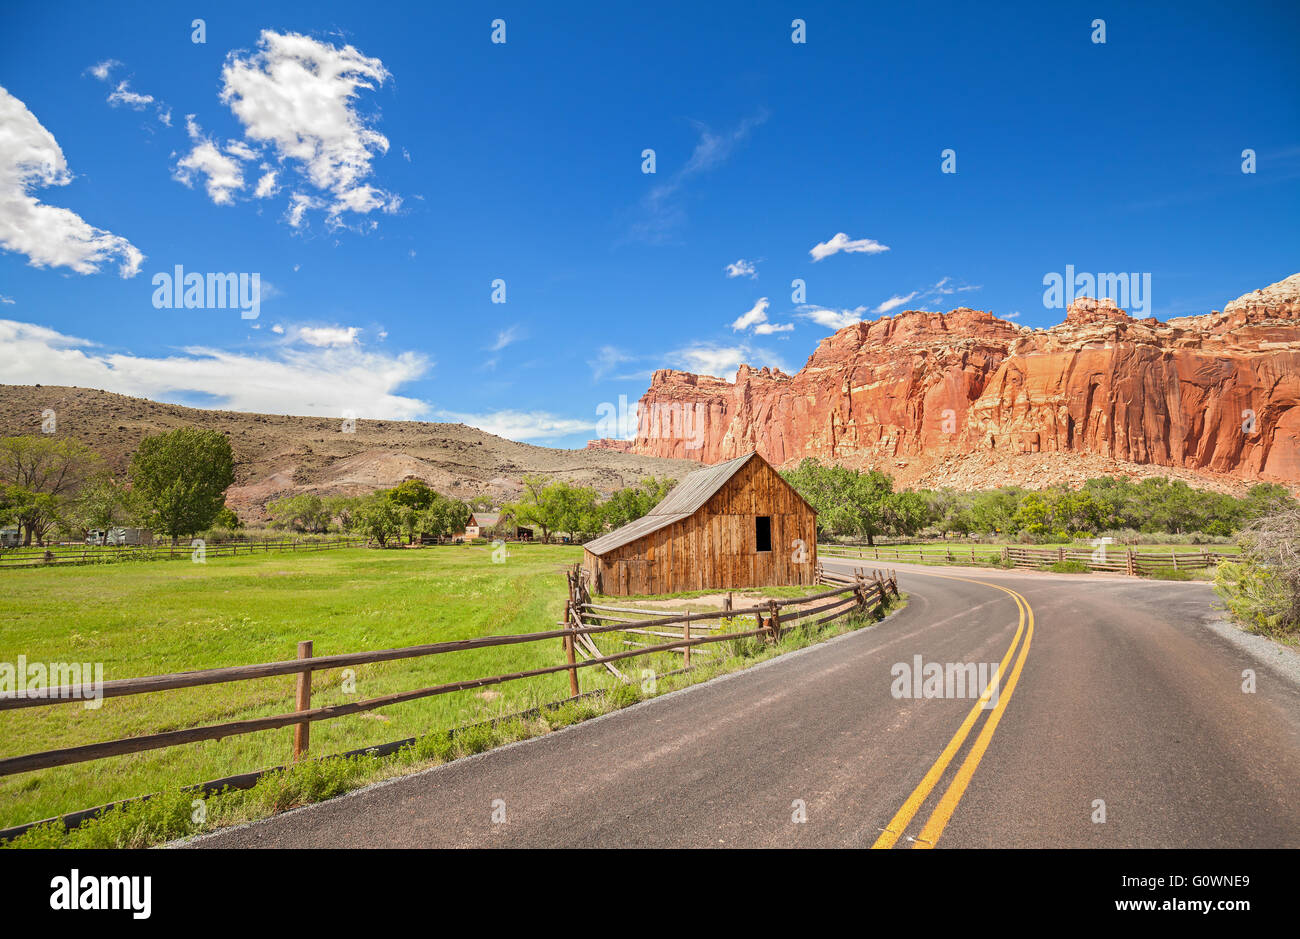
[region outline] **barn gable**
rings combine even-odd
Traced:
[[[584,567],[590,572],[598,592],[621,594],[676,592],[680,590],[811,583],[815,566],[816,534],[814,509],[764,460],[754,452],[692,473],[647,515],[584,545]]]

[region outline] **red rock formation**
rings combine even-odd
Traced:
[[[1147,472],[1161,466],[1187,478],[1220,482],[1268,480],[1300,485],[1300,278],[1299,274],[1227,304],[1224,311],[1170,320],[1133,319],[1108,300],[1081,299],[1072,304],[1063,323],[1043,331],[1020,326],[965,307],[945,314],[912,311],[847,327],[826,338],[796,375],[741,366],[734,383],[679,371],[657,370],[641,403],[639,430],[634,442],[592,442],[645,455],[684,457],[712,464],[755,448],[773,464],[789,466],[806,456],[857,467],[878,466],[909,482],[977,487],[1009,482],[1074,481],[1104,472]]]

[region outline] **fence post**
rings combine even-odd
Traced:
[[[1127,554],[1126,573],[1130,576],[1137,576],[1137,571],[1134,552],[1131,546],[1127,550]]]
[[[688,641],[691,639],[690,628],[691,615],[689,610],[683,623],[683,639]],[[688,645],[684,647],[684,667],[689,668],[691,665],[691,647]]]
[[[1173,570],[1178,572],[1178,559],[1176,549],[1171,547],[1171,556],[1173,564]]]
[[[576,622],[580,622],[580,617],[574,607],[572,598],[566,602],[565,622],[566,628],[569,632],[562,640],[566,661],[569,666],[568,672],[571,696],[576,697],[579,693],[579,688],[576,669],[576,650],[575,646],[576,638],[574,631]]]
[[[309,710],[311,706],[311,670],[304,670],[298,674],[296,692],[296,711],[300,712]],[[302,722],[294,726],[294,741],[293,758],[295,762],[302,758],[309,750],[310,722]],[[298,642],[297,657],[300,660],[313,658],[313,642],[309,640]]]
[[[781,632],[779,608],[778,604],[776,600],[769,600],[769,620],[772,636],[774,642],[779,642],[781,637]]]
[[[1005,567],[1008,564],[1010,559],[1010,546],[1004,545],[1002,549],[1002,562]]]
[[[1058,562],[1065,560],[1065,547],[1058,547]]]

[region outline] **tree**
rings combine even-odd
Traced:
[[[549,542],[552,532],[559,529],[558,506],[553,498],[548,496],[547,491],[551,484],[550,477],[538,474],[530,474],[523,477],[521,481],[524,488],[519,500],[507,505],[505,509],[518,525],[537,528],[542,532],[542,542]]]
[[[77,495],[68,520],[71,526],[80,529],[83,535],[87,530],[104,530],[122,524],[134,515],[134,501],[132,491],[107,473],[98,473],[85,482]]]
[[[388,539],[400,531],[400,519],[397,505],[390,499],[388,490],[379,490],[365,497],[358,499],[351,512],[350,523],[352,530],[362,533],[368,538],[377,542],[381,547],[386,546]]]
[[[131,460],[130,474],[133,490],[139,494],[150,524],[153,528],[171,536],[174,545],[181,537],[208,529],[224,505],[224,492],[234,481],[233,456],[229,441],[225,436],[215,431],[182,426],[174,431],[144,438]]]
[[[42,544],[44,534],[61,516],[67,502],[80,488],[86,479],[101,471],[102,461],[93,450],[75,439],[25,435],[0,439],[0,484],[6,488],[5,501],[9,517],[23,528],[24,545],[30,545],[33,537]]]
[[[301,532],[321,533],[329,530],[332,514],[322,497],[312,493],[301,493],[268,502],[266,507],[274,526]]]
[[[468,523],[471,513],[470,507],[464,502],[434,493],[434,497],[428,507],[421,512],[417,520],[417,527],[420,532],[441,539],[463,531]]]
[[[600,507],[602,525],[612,529],[616,529],[649,513],[658,503],[662,501],[676,484],[676,480],[665,478],[647,477],[640,480],[638,484],[617,490]]]

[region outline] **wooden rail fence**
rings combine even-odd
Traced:
[[[0,711],[42,706],[68,705],[94,695],[109,698],[288,675],[296,675],[294,712],[141,735],[0,759],[0,777],[9,775],[271,729],[294,727],[294,760],[308,753],[310,724],[418,699],[567,671],[572,694],[579,694],[578,669],[611,666],[617,661],[661,652],[684,651],[723,641],[763,635],[775,642],[792,622],[820,613],[829,613],[818,625],[856,610],[873,611],[898,593],[896,579],[878,574],[870,580],[860,571],[853,578],[828,574],[825,582],[835,587],[822,593],[724,611],[728,619],[755,616],[755,628],[722,634],[707,621],[719,618],[690,613],[637,619],[634,628],[641,634],[667,638],[671,641],[640,645],[624,651],[600,654],[589,638],[594,635],[629,631],[627,620],[591,624],[583,621],[589,610],[578,611],[571,596],[562,628],[524,634],[489,636],[365,652],[315,656],[311,641],[299,643],[297,659],[108,681],[99,686],[77,685],[0,693]],[[458,681],[331,706],[311,707],[311,674],[317,671],[492,647],[557,640],[561,642],[566,660],[561,664]],[[782,616],[784,607],[840,596],[839,600]],[[680,634],[668,631],[668,627],[685,623]],[[594,607],[584,589],[583,605]],[[576,661],[577,650],[584,651],[584,661]],[[578,576],[570,571],[571,584]]]
[[[989,546],[930,546],[894,547],[844,543],[824,543],[817,546],[824,556],[964,565],[977,565],[997,558],[1005,566],[1036,569],[1063,561],[1074,561],[1086,565],[1089,570],[1116,572],[1136,576],[1167,571],[1202,569],[1215,566],[1221,559],[1232,559],[1235,555],[1206,550],[1180,551],[1172,548],[1167,551],[1138,551],[1130,547],[1106,546],[1106,550],[1087,548],[1044,548],[1004,545],[991,550]]]
[[[197,548],[186,542],[178,544],[126,546],[53,546],[46,548],[13,548],[0,551],[0,568],[31,567],[64,564],[116,563],[131,560],[149,560],[190,558]],[[273,552],[308,552],[341,548],[366,546],[367,540],[362,538],[340,538],[318,541],[278,540],[204,543],[204,558],[234,557]]]

